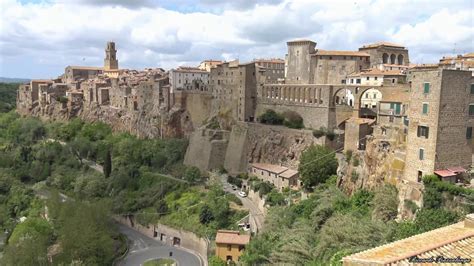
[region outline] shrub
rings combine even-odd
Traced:
[[[259,117],[259,121],[264,124],[278,125],[282,125],[284,121],[284,117],[273,110],[272,109],[268,109]]]
[[[283,113],[284,120],[283,124],[287,127],[291,128],[298,129],[304,128],[303,119],[299,114],[293,111],[287,111]]]
[[[353,152],[352,150],[347,150],[345,156],[346,154],[346,162],[348,163],[350,162],[352,158]]]
[[[354,169],[351,173],[351,181],[354,183],[358,180],[359,176],[359,175]]]
[[[413,213],[415,213],[419,208],[413,201],[406,199],[404,201],[404,206]]]
[[[267,194],[266,201],[266,203],[270,206],[275,206],[279,205],[280,206],[285,205],[285,197],[275,189],[274,190],[273,188],[271,192]]]
[[[324,128],[320,128],[320,129],[313,130],[313,136],[317,138],[319,138],[325,135],[326,133]]]
[[[242,180],[239,178],[231,176],[228,176],[227,180],[228,182],[229,183],[234,185],[240,188],[241,186],[242,188]]]
[[[353,166],[356,167],[360,165],[360,162],[358,157],[356,156],[354,156],[353,161]]]

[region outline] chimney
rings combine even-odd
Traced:
[[[464,221],[464,227],[469,228],[474,228],[474,213],[473,213],[466,215],[466,217]]]

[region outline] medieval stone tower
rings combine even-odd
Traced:
[[[114,42],[108,42],[107,45],[105,52],[106,52],[106,56],[104,60],[104,70],[117,70],[118,68],[118,61],[116,57],[116,53],[115,44]]]

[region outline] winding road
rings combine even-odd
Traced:
[[[116,265],[125,266],[138,266],[149,260],[159,258],[170,258],[176,260],[179,266],[201,266],[201,261],[197,256],[180,248],[167,246],[122,224],[117,224],[119,231],[127,237],[129,241],[129,251],[124,259],[123,259]],[[171,251],[173,256],[169,256]]]

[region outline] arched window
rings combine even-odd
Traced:
[[[404,59],[403,55],[399,54],[401,55],[398,55],[398,65],[403,65],[403,59]]]
[[[395,54],[391,54],[390,58],[391,64],[395,64],[396,62],[396,58]]]
[[[390,56],[386,53],[384,53],[382,59],[383,59],[383,63],[386,64],[388,63],[388,58]]]

